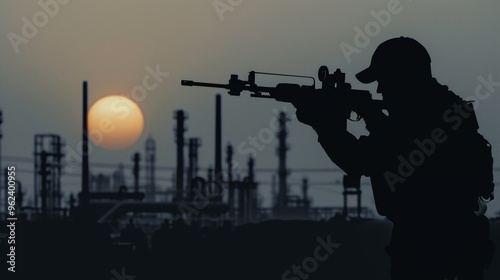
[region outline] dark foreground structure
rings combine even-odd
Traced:
[[[390,259],[384,250],[390,239],[391,223],[386,221],[368,220],[345,220],[339,217],[324,221],[275,220],[233,227],[229,225],[215,228],[195,228],[178,221],[166,223],[152,235],[149,246],[141,232],[140,227],[124,229],[117,241],[109,237],[110,229],[94,223],[54,222],[37,223],[21,222],[16,230],[16,273],[6,272],[6,254],[2,248],[2,279],[113,279],[117,280],[166,279],[355,279],[389,279]],[[496,255],[490,268],[485,274],[485,279],[500,279],[500,258]],[[495,242],[500,242],[500,222],[492,222],[491,235]]]

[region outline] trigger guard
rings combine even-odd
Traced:
[[[359,121],[363,118],[361,116],[354,111],[351,111],[349,115],[348,120],[355,122]],[[354,119],[351,117],[354,113],[356,116],[356,118]]]

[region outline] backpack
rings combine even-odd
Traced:
[[[469,146],[472,150],[471,163],[470,167],[473,174],[477,181],[475,183],[475,194],[484,202],[488,202],[494,199],[494,189],[493,166],[492,145],[478,132],[479,126],[471,101],[465,101],[463,105],[468,106],[468,109],[471,115],[469,124],[472,126],[468,128],[473,129],[474,136]]]
[[[494,188],[493,167],[492,146],[483,136],[478,133],[479,142],[476,155],[475,153],[475,161],[478,165],[474,168],[477,173],[477,194],[479,198],[485,202],[488,202],[494,199]]]

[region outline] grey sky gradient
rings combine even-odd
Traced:
[[[270,100],[251,99],[248,95],[233,98],[224,92],[210,89],[181,87],[180,80],[187,79],[211,82],[226,83],[232,73],[245,79],[251,70],[315,76],[320,65],[327,65],[332,71],[338,68],[347,73],[346,79],[355,88],[371,90],[375,98],[380,98],[375,92],[376,84],[364,85],[355,80],[354,74],[368,66],[372,54],[378,44],[392,37],[409,36],[421,42],[430,51],[434,77],[464,98],[473,94],[480,83],[479,76],[500,83],[500,17],[500,3],[496,1],[333,1],[265,0],[221,1],[125,1],[71,0],[66,4],[58,4],[59,10],[25,43],[19,44],[17,54],[8,36],[11,32],[21,36],[25,17],[32,22],[35,14],[43,10],[37,1],[0,1],[0,103],[4,117],[2,147],[2,156],[32,157],[34,135],[40,133],[58,133],[65,139],[68,146],[75,149],[81,138],[81,84],[86,79],[89,84],[89,104],[108,94],[119,93],[130,94],[134,87],[142,84],[148,66],[170,73],[139,104],[145,115],[145,133],[134,146],[119,152],[93,147],[91,162],[131,163],[130,158],[135,151],[143,152],[145,140],[151,133],[157,142],[157,165],[175,166],[174,125],[173,112],[183,108],[188,114],[186,137],[201,137],[200,167],[205,168],[213,164],[215,93],[222,93],[223,137],[224,146],[230,141],[235,148],[235,160],[245,166],[248,155],[237,151],[237,146],[267,127],[275,114],[272,110],[285,108],[293,114],[292,105]],[[314,167],[335,168],[317,142],[317,137],[311,129],[291,117],[288,166],[292,168]],[[481,132],[494,146],[495,166],[500,167],[500,134],[497,129],[500,118],[500,86],[495,86],[489,97],[479,101],[477,113]],[[340,47],[343,42],[355,46],[356,27],[362,29],[376,21],[373,14],[390,8],[400,12],[390,13],[391,17],[370,40],[347,59]],[[314,205],[341,205],[340,186],[310,187]],[[277,141],[271,141],[256,157],[256,168],[277,168],[276,148]],[[301,177],[307,175],[311,182],[340,180],[340,173],[326,174],[308,174],[294,173],[289,178],[293,192],[297,192]],[[63,180],[66,194],[79,189],[79,177],[66,175]],[[214,6],[217,2],[238,4],[219,15]],[[32,170],[33,164],[3,159],[2,164],[17,164],[19,169]],[[20,173],[18,177],[29,190],[33,182],[31,173]],[[373,207],[373,199],[369,187],[365,185],[363,202]],[[488,215],[500,211],[500,197],[489,205]],[[264,183],[259,186],[267,204],[270,187]],[[270,182],[270,173],[257,173],[257,180]],[[357,135],[364,133],[362,124],[352,124]],[[170,178],[174,173],[158,171],[157,176]],[[172,185],[168,180],[158,183],[163,188]],[[98,170],[91,171],[111,173],[112,169]],[[498,171],[494,176],[500,181]],[[488,92],[484,86],[481,93]]]

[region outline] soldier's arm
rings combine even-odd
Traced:
[[[369,169],[371,160],[366,141],[358,139],[352,134],[346,130],[332,127],[325,127],[323,128],[315,129],[318,135],[318,141],[329,157],[334,163],[346,173],[356,175],[367,175],[371,173]]]

